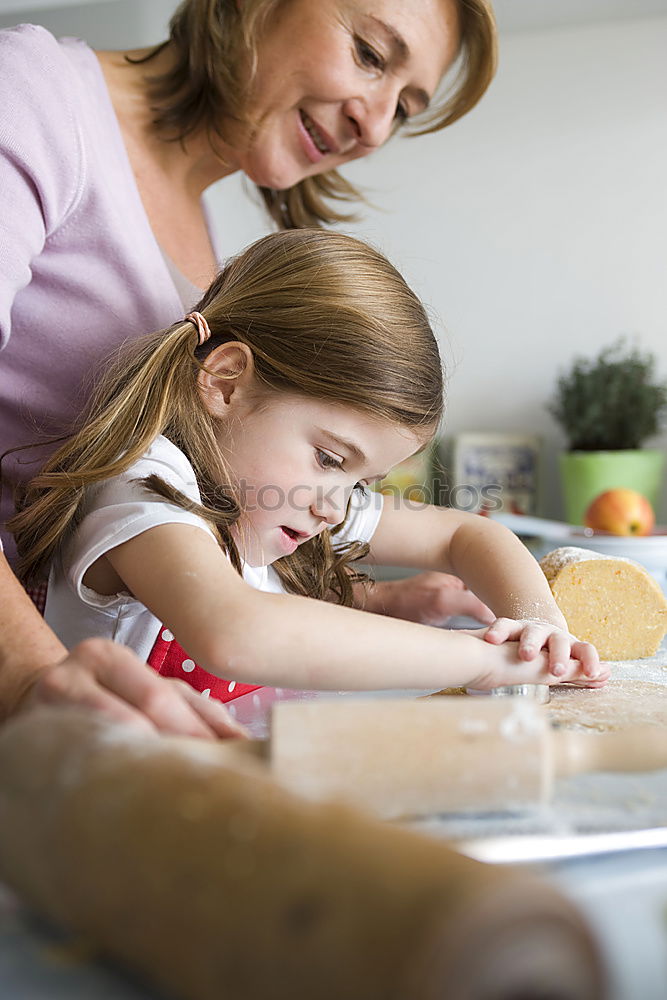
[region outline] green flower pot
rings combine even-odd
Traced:
[[[645,496],[657,512],[661,489],[664,455],[663,451],[646,449],[636,450],[629,449],[618,451],[601,451],[597,452],[575,451],[560,454],[560,468],[566,519],[571,524],[582,524],[585,511],[592,500],[606,490],[619,487],[633,489]]]

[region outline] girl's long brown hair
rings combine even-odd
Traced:
[[[123,472],[142,456],[159,433],[164,435],[184,452],[194,469],[203,502],[196,504],[155,475],[142,482],[147,490],[200,515],[216,528],[221,544],[238,570],[242,565],[229,529],[243,513],[235,482],[222,459],[216,441],[214,421],[205,408],[196,380],[209,352],[230,339],[245,343],[253,353],[258,392],[270,402],[271,393],[287,393],[347,405],[409,428],[422,429],[424,440],[435,431],[443,410],[443,377],[437,344],[423,307],[397,270],[380,253],[353,237],[318,229],[275,233],[260,240],[227,264],[196,306],[212,329],[212,339],[200,347],[193,323],[182,322],[125,346],[101,382],[76,433],[55,454],[22,491],[15,516],[7,523],[15,537],[20,558],[18,573],[26,581],[42,578],[58,551],[85,514],[87,490]],[[326,530],[274,565],[289,592],[352,603],[351,583],[359,577],[350,564],[368,551],[359,543],[337,548]]]
[[[130,61],[150,63],[150,59],[169,45],[174,60],[166,73],[146,77],[154,113],[154,125],[164,138],[181,141],[199,130],[207,131],[215,147],[215,137],[224,138],[225,119],[244,120],[244,111],[257,66],[257,47],[264,31],[270,31],[272,17],[285,0],[184,0],[171,19],[169,40],[153,48],[143,59]],[[458,57],[446,79],[444,96],[426,114],[417,116],[404,134],[414,136],[435,132],[455,122],[475,106],[490,84],[497,66],[497,32],[490,0],[456,0],[460,35]],[[336,170],[307,178],[288,190],[258,188],[270,215],[280,228],[308,227],[349,220],[355,216],[340,211],[337,205],[363,200],[360,192]]]

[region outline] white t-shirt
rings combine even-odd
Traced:
[[[194,525],[214,537],[209,525],[200,517],[149,493],[137,480],[155,474],[197,503],[201,499],[193,468],[183,453],[165,437],[159,436],[141,459],[123,473],[89,490],[86,500],[84,518],[52,568],[49,579],[45,619],[68,649],[89,636],[108,638],[128,646],[143,660],[147,658],[157,637],[161,623],[142,603],[126,593],[108,596],[100,595],[83,584],[83,577],[92,564],[111,549],[157,525],[175,523]],[[376,530],[382,510],[383,497],[380,493],[354,491],[345,527],[335,536],[336,545],[352,541],[369,542]],[[271,566],[251,567],[243,565],[243,579],[258,590],[277,593],[283,592],[281,581]]]

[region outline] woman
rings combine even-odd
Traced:
[[[85,380],[123,340],[170,325],[193,304],[216,270],[216,253],[200,196],[210,184],[240,169],[259,187],[273,220],[283,228],[341,220],[337,204],[358,197],[336,168],[379,147],[400,127],[415,135],[444,127],[471,109],[489,85],[495,66],[495,28],[488,0],[425,0],[416,6],[389,0],[185,0],[172,20],[169,40],[156,48],[129,53],[95,52],[75,39],[58,42],[42,28],[23,26],[0,33],[0,189],[3,193],[3,237],[0,249],[0,452],[25,444],[42,431],[54,437],[66,431],[85,400]],[[485,617],[486,611],[473,596],[432,575],[407,585],[379,585],[367,599],[368,609],[427,621],[465,610]],[[3,461],[2,523],[10,516],[12,487],[29,478],[35,467],[24,454]],[[461,69],[448,96],[441,102],[436,92],[443,77],[459,59]],[[11,558],[12,540],[4,535],[5,548]],[[46,453],[38,449],[33,460],[42,463]]]

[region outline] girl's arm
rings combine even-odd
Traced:
[[[488,625],[494,622],[495,616],[485,604],[455,576],[440,572],[426,572],[400,579],[387,581],[371,581],[354,584],[355,606],[367,611],[434,626],[443,626],[454,616],[466,616]]]
[[[565,664],[571,656],[579,658],[587,676],[594,677],[599,666],[599,659],[595,648],[569,635],[566,622],[555,601],[545,577],[537,562],[515,535],[501,524],[475,514],[393,500],[385,506],[371,544],[370,561],[379,564],[406,566],[455,573],[496,614],[496,621],[489,629],[477,632],[490,642],[501,643],[508,639],[519,640],[519,656],[530,660],[544,645],[548,647],[550,667],[555,676],[563,678]]]
[[[69,653],[39,614],[0,552],[0,720],[36,704],[58,704],[103,712],[118,721],[157,729],[175,734],[207,738],[243,735],[243,731],[220,704],[202,699],[186,685],[159,677],[130,651],[113,642],[95,639],[83,643]]]
[[[536,561],[514,534],[498,522],[474,514],[427,505],[420,505],[391,498],[385,503],[378,526],[371,540],[370,562],[380,565],[393,565],[448,572],[460,577],[497,615],[512,618],[539,618],[564,628],[565,621],[554,600],[545,577]]]
[[[178,641],[198,664],[215,674],[245,682],[308,689],[440,688],[445,686],[472,685],[483,688],[513,683],[551,683],[546,655],[540,653],[531,662],[518,660],[516,643],[493,646],[467,634],[434,629],[415,623],[380,617],[299,596],[263,593],[250,587],[238,575],[211,536],[195,526],[168,523],[151,529],[114,548],[104,557],[127,589],[169,627]],[[585,680],[579,662],[568,658],[566,680]]]

